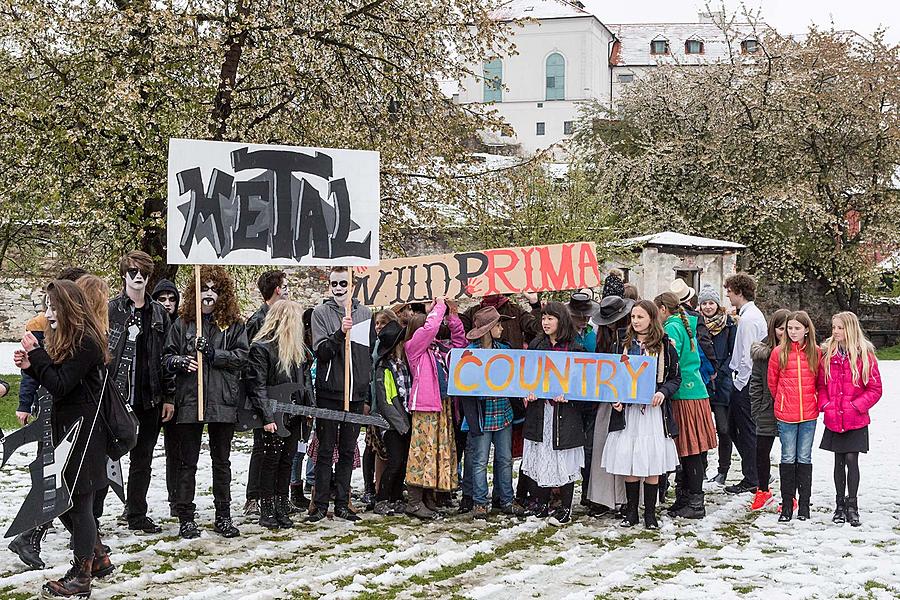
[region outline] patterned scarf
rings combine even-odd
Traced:
[[[720,312],[712,317],[705,317],[705,321],[708,329],[711,335],[714,336],[718,335],[725,327],[727,323],[727,314]]]

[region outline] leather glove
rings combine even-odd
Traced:
[[[210,343],[208,339],[204,337],[199,337],[196,341],[196,348],[199,352],[203,354],[204,358],[211,363],[214,359],[215,351],[213,347]]]
[[[175,356],[169,359],[169,369],[172,371],[189,372],[190,363],[195,358],[191,356]]]

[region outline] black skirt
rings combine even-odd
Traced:
[[[869,449],[869,444],[868,425],[860,429],[851,430],[840,433],[834,432],[826,428],[821,441],[820,448],[821,449],[837,453],[849,453],[858,452],[867,453]]]

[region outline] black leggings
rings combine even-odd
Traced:
[[[537,485],[530,477],[523,472],[520,464],[519,474],[517,482],[515,497],[519,504],[523,506],[531,500],[537,499]]]
[[[380,483],[376,498],[379,501],[389,501],[396,502],[402,500],[403,485],[410,442],[410,433],[403,435],[392,429],[385,431],[383,438],[387,453],[387,459],[385,467],[380,479]]]
[[[761,491],[768,491],[771,467],[771,458],[770,453],[774,443],[775,437],[769,436],[757,435],[756,459],[756,463],[758,478],[758,489]]]
[[[569,483],[559,487],[560,493],[560,506],[567,510],[571,509],[574,493],[574,482]],[[536,495],[540,504],[549,504],[552,488],[548,487],[542,487],[536,486]]]
[[[849,453],[835,453],[834,479],[836,492],[837,496],[843,496],[846,488],[847,496],[856,499],[860,481],[860,474],[858,460],[859,452],[851,452]]]
[[[683,475],[683,481],[690,493],[695,494],[699,494],[703,493],[703,481],[705,475],[703,465],[703,454],[685,456],[680,458]]]
[[[97,537],[97,527],[93,512],[94,491],[83,494],[73,494],[72,498],[73,504],[72,508],[59,517],[63,524],[72,536],[72,545],[74,556],[78,559],[84,559],[92,556],[94,547]]]
[[[364,483],[364,490],[366,493],[375,494],[376,492],[375,480],[376,462],[376,452],[370,444],[365,444],[364,451],[362,457],[362,471]]]

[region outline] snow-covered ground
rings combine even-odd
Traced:
[[[177,537],[177,523],[166,515],[162,446],[157,447],[158,473],[151,486],[151,512],[165,527],[161,536],[137,536],[116,525],[114,518],[122,506],[111,494],[101,526],[118,570],[95,586],[92,598],[215,599],[320,598],[622,598],[762,598],[864,598],[877,600],[900,597],[900,462],[892,449],[900,425],[900,362],[882,364],[886,395],[873,411],[870,453],[861,458],[862,479],[860,502],[863,524],[860,528],[832,525],[832,455],[817,448],[822,429],[820,424],[814,456],[813,512],[811,521],[779,524],[775,513],[751,514],[746,510],[750,496],[729,497],[717,487],[709,492],[708,518],[697,522],[664,520],[661,531],[622,530],[613,519],[590,520],[580,510],[571,526],[558,530],[534,518],[521,522],[493,515],[485,526],[455,515],[427,525],[402,517],[380,518],[368,514],[356,525],[336,520],[272,533],[238,519],[243,536],[227,541],[211,532],[212,506],[209,459],[203,456],[197,481],[202,538],[184,542]],[[70,556],[62,527],[48,534],[44,544],[45,571],[27,571],[13,554],[0,550],[0,598],[33,598],[44,579],[61,575]],[[0,475],[0,531],[5,531],[28,488],[27,465],[32,456],[19,453]],[[233,510],[239,515],[248,463],[249,437],[238,438],[233,455]],[[709,470],[715,469],[713,452]]]

